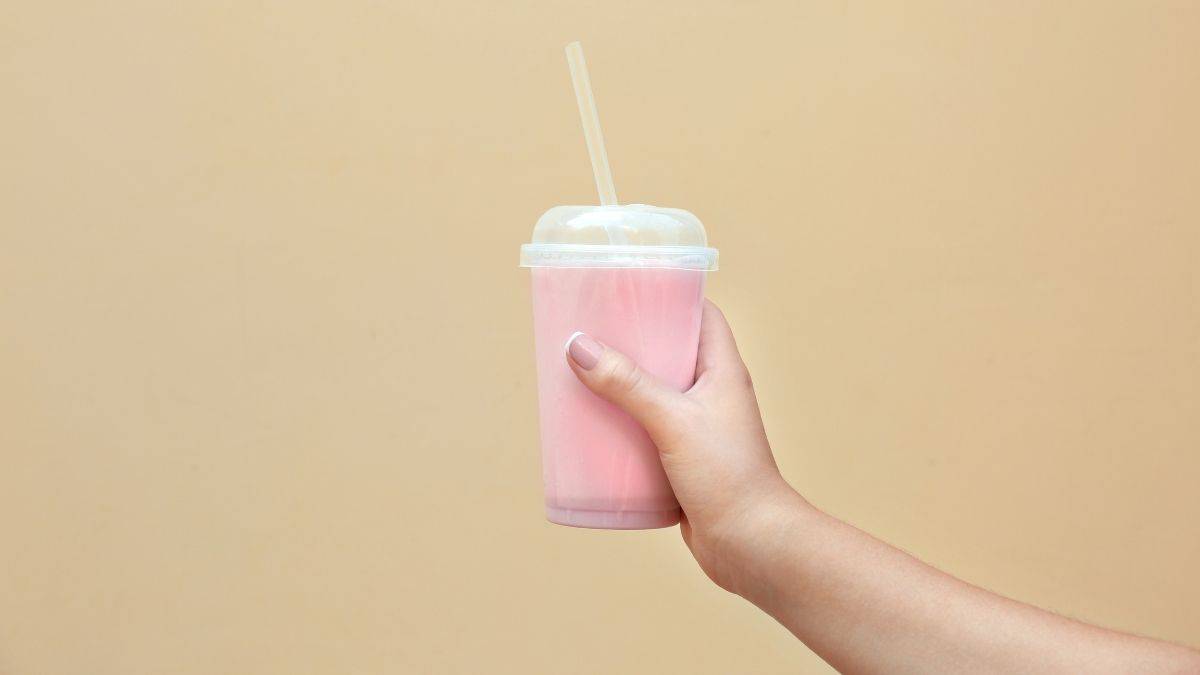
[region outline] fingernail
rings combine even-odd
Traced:
[[[583,332],[576,332],[567,340],[566,350],[571,359],[584,370],[590,370],[597,364],[604,349],[603,345]]]

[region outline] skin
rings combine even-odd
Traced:
[[[813,507],[782,478],[772,455],[749,374],[725,318],[715,304],[705,302],[695,386],[681,393],[664,385],[620,353],[585,335],[571,341],[566,359],[578,378],[593,392],[624,410],[645,427],[659,450],[663,466],[685,515],[680,525],[683,539],[704,572],[719,586],[748,600],[776,619],[836,669],[848,673],[1200,673],[1200,653],[1174,644],[1090,626],[998,595],[956,579]]]

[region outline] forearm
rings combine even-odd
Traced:
[[[628,413],[648,431],[685,516],[680,532],[701,567],[721,587],[739,593],[772,615],[836,668],[847,673],[1175,672],[1200,674],[1200,655],[1184,648],[1088,626],[1001,597],[952,578],[812,507],[784,482],[775,464],[749,376],[722,314],[710,303],[705,304],[694,387],[683,393],[656,380],[622,354],[583,334],[576,334],[566,346],[571,369],[590,390]]]
[[[1160,642],[1100,629],[1064,618],[966,584],[814,508],[791,491],[762,504],[735,563],[743,570],[732,589],[769,613],[836,668],[845,673],[1016,672],[1200,672],[1200,658],[1195,652]]]

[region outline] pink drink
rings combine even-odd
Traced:
[[[550,522],[579,527],[619,529],[645,529],[671,526],[679,521],[680,510],[660,463],[658,452],[643,428],[628,415],[590,392],[575,376],[566,362],[565,344],[576,331],[584,332],[631,357],[645,370],[679,390],[688,389],[694,381],[705,275],[717,267],[717,250],[709,247],[703,225],[692,213],[679,209],[632,204],[591,206],[555,206],[542,215],[535,226],[531,242],[521,247],[521,265],[531,269],[546,511]]]
[[[637,529],[673,526],[680,520],[680,510],[660,463],[658,452],[642,427],[622,411],[591,393],[575,376],[567,364],[564,347],[571,334],[581,330],[631,357],[644,369],[681,391],[690,387],[694,381],[705,272],[696,269],[535,267],[531,269],[546,511],[550,522],[579,527]]]

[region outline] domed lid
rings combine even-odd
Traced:
[[[706,270],[717,270],[718,251],[708,246],[705,230],[699,219],[686,210],[636,204],[603,206],[555,206],[541,216],[534,229],[531,243],[521,246],[521,267],[578,267],[657,268]]]

